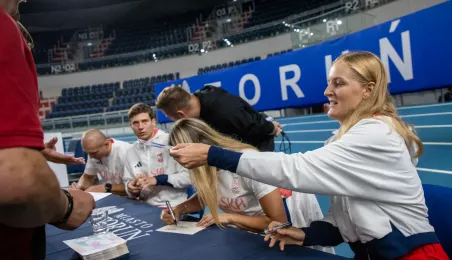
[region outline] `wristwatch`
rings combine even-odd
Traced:
[[[105,189],[107,193],[110,193],[112,189],[112,184],[108,183],[105,184]]]

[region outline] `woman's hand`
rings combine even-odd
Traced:
[[[161,219],[165,224],[170,225],[175,224],[171,214],[167,208],[165,208],[164,210],[163,208],[161,215]],[[173,208],[174,214],[176,219],[179,219],[180,215],[178,211],[174,209]]]
[[[210,147],[210,145],[203,144],[199,143],[191,144],[193,143],[188,143],[184,144],[179,144],[174,147],[170,150],[170,154],[179,164],[185,168],[190,169],[196,168],[207,164],[207,160],[208,154]]]
[[[278,240],[279,242],[280,250],[283,251],[285,245],[295,245],[302,246],[304,242],[305,237],[305,233],[300,229],[294,227],[291,227],[287,228],[279,229],[266,235],[264,239],[267,242],[270,238],[271,240],[269,246],[269,247],[273,247]],[[274,226],[280,225],[282,223],[276,222],[271,222],[269,225],[268,230],[272,230]]]
[[[215,222],[211,214],[205,214],[202,219],[198,222],[197,226],[206,228],[210,226],[215,224]],[[232,215],[228,214],[219,214],[219,223],[224,224],[230,224],[233,222],[232,219]]]

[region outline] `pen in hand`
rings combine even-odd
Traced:
[[[273,227],[272,230],[268,230],[268,229],[263,232],[263,234],[267,235],[268,234],[277,230],[280,229],[292,226],[292,223],[288,222],[281,224]]]
[[[175,214],[169,202],[170,201],[166,201],[166,204],[171,215],[176,226],[177,226],[177,220],[175,216]]]

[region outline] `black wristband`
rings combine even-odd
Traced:
[[[66,212],[63,218],[64,219],[59,220],[59,221],[54,223],[50,223],[50,224],[55,225],[61,224],[66,222],[67,220],[70,216],[73,210],[73,198],[72,196],[67,190],[63,189],[61,190],[64,192],[68,199],[68,202]]]

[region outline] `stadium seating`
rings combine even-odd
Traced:
[[[154,60],[154,54],[159,59],[188,55],[188,49],[186,45],[189,41],[187,30],[195,25],[199,12],[183,14],[168,20],[152,21],[148,20],[136,22],[112,24],[104,27],[105,35],[109,35],[113,30],[116,36],[105,51],[101,60],[86,60],[78,63],[78,70],[82,71],[142,63]],[[334,2],[334,0],[311,0],[307,1],[287,0],[278,1],[274,0],[256,1],[254,11],[240,19],[244,29],[264,24],[296,14]],[[34,36],[36,44],[34,55],[37,64],[48,64],[52,59],[48,50],[53,48],[60,42],[68,43],[75,31],[66,31],[59,34],[40,33]],[[277,35],[284,32],[289,32],[291,28],[279,23],[243,33],[239,32],[227,38],[233,45]],[[219,40],[212,44],[215,48],[229,47],[223,40]],[[51,74],[49,69],[38,66],[38,74]],[[121,54],[129,54],[127,55],[117,56]]]
[[[306,1],[288,0],[262,0],[256,2],[256,9],[254,13],[247,26],[247,27],[251,27],[262,24],[277,20],[283,19],[291,15],[299,13],[303,11],[313,9],[336,1],[328,0],[310,0]]]
[[[257,57],[239,60],[228,62],[230,63],[226,63],[209,66],[203,68],[199,68],[198,70],[198,74],[201,74],[213,71],[216,71],[228,68],[230,68],[241,65],[241,64],[252,63],[250,62],[261,60],[261,57],[257,56]]]
[[[109,99],[113,97],[114,91],[120,88],[120,82],[108,83],[89,86],[84,86],[65,89],[62,90],[62,95],[58,99],[58,104],[55,104],[52,108],[52,112],[47,115],[48,119],[52,118],[73,116],[97,113],[103,113],[105,108],[109,103]]]
[[[231,62],[214,65],[201,68],[198,69],[198,75],[201,74],[224,69],[229,68],[235,67],[240,65],[250,63],[256,61],[261,60],[261,57],[257,56],[253,58],[245,58],[241,60],[231,61]],[[267,55],[267,58],[290,52],[293,50],[291,49],[287,49],[289,50],[285,50],[278,52],[272,53]]]
[[[141,102],[151,105],[155,104],[154,84],[176,79],[180,79],[180,72],[148,77],[123,81],[123,87],[120,86],[120,82],[100,84],[89,86],[85,86],[70,88],[66,88],[62,89],[62,94],[58,99],[58,103],[53,105],[52,110],[45,118],[51,119],[81,115],[93,114],[114,111],[125,110],[129,108],[134,104]],[[104,123],[104,119],[90,119],[90,125],[100,124]],[[84,126],[88,124],[86,118],[83,124],[75,124],[75,126]],[[65,128],[69,128],[70,124],[62,124],[58,127]],[[114,121],[108,119],[109,124]],[[119,123],[122,118],[116,119]]]

